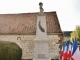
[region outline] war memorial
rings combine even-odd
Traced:
[[[0,41],[6,41],[15,42],[22,50],[22,60],[30,60],[28,59],[35,60],[49,60],[53,59],[58,58],[60,53],[62,40],[63,38],[63,34],[61,30],[60,25],[56,11],[48,12],[44,12],[44,10],[42,6],[43,6],[43,3],[40,2],[39,5],[40,12],[39,10],[39,12],[29,13],[13,14],[0,14]]]

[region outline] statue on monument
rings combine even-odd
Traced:
[[[41,1],[39,4],[40,8],[39,6],[40,10],[40,12],[43,12],[45,10],[42,8],[43,4]]]

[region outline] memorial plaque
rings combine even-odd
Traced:
[[[45,58],[45,54],[38,54],[38,59],[44,59]]]

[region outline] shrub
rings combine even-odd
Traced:
[[[22,50],[16,43],[12,42],[4,42],[0,41],[0,60],[21,60],[22,52]]]

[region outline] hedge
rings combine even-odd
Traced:
[[[22,52],[22,50],[16,43],[12,42],[4,42],[0,41],[0,60],[21,60]]]

